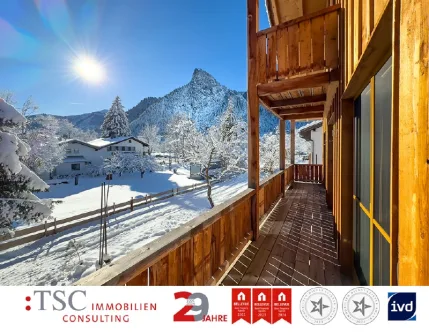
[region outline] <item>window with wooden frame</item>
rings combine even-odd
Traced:
[[[391,176],[392,94],[392,58],[388,59],[355,101],[354,108],[354,160],[355,166],[354,189],[354,210],[353,215],[355,266],[361,285],[391,285],[391,272],[393,265],[391,255],[391,196]]]

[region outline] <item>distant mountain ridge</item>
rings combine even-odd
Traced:
[[[219,118],[225,111],[230,98],[234,106],[234,113],[247,122],[247,93],[232,90],[220,84],[212,75],[201,69],[195,69],[190,82],[174,90],[168,94],[160,98],[150,97],[145,98],[136,105],[127,111],[127,113],[133,135],[137,135],[146,124],[151,125],[157,125],[160,129],[161,133],[165,133],[166,129],[166,125],[173,115],[179,113],[184,113],[194,120],[199,129],[203,130],[211,126],[217,122]],[[65,116],[54,116],[63,119],[67,119],[77,127],[84,130],[94,130],[100,133],[100,128],[107,110],[103,110],[95,112],[79,115]],[[268,111],[260,106],[260,133],[262,134],[273,131],[278,124],[278,119]]]

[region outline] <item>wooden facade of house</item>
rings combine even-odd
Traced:
[[[428,64],[429,0],[265,0],[271,28],[259,31],[259,0],[247,0],[248,56],[248,148],[249,154],[248,189],[244,192],[142,248],[133,252],[78,282],[78,285],[297,285],[353,284],[374,285],[429,285],[429,87]],[[261,103],[280,119],[280,171],[261,183],[259,177],[259,107]],[[295,122],[322,118],[324,136],[323,165],[295,165]],[[285,121],[291,121],[291,166],[285,166]]]

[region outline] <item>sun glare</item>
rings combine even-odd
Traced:
[[[87,57],[80,57],[76,59],[74,68],[77,74],[83,79],[88,82],[93,83],[98,83],[102,82],[105,78],[105,71],[101,63],[98,62],[94,59]]]

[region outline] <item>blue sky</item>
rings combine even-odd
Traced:
[[[159,97],[190,81],[194,68],[201,68],[209,72],[221,83],[233,89],[246,91],[246,0],[218,0],[214,1],[190,0],[18,0],[3,2],[0,18],[0,90],[13,90],[20,102],[31,94],[40,107],[40,112],[61,115],[79,114],[109,108],[115,96],[120,96],[126,109],[133,107],[142,99],[149,96]],[[89,55],[103,63],[107,77],[102,84],[90,84],[78,77],[73,69],[74,59],[85,54]],[[260,29],[268,28],[268,23],[265,8],[261,0]]]

